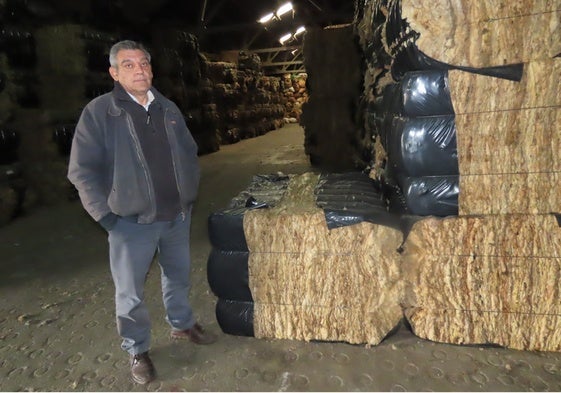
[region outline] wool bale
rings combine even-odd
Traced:
[[[419,35],[415,45],[427,55],[445,63],[479,68],[512,64],[553,57],[561,52],[561,6],[558,2],[550,0],[496,0],[481,2],[462,0],[456,2],[420,0],[421,1],[401,1],[402,16]]]
[[[553,215],[494,215],[477,217],[428,218],[414,224],[403,246],[403,274],[406,289],[405,314],[417,336],[431,340],[457,344],[496,344],[515,349],[561,351],[561,335],[559,331],[561,313],[558,298],[561,288],[561,231],[557,217]]]
[[[536,60],[525,64],[522,78],[519,82],[454,70],[448,71],[448,83],[455,114],[458,116],[473,113],[514,110],[519,109],[561,106],[561,77],[561,58]],[[498,94],[489,94],[494,91]]]
[[[556,158],[561,145],[557,127],[561,122],[561,99],[558,92],[561,88],[561,59],[548,59],[525,64],[522,80],[518,82],[458,71],[450,71],[448,77],[451,98],[454,104],[460,178],[459,215],[482,214],[525,213],[540,214],[561,211],[561,202],[556,181],[560,177],[561,161]],[[502,94],[489,94],[489,91],[498,91]]]
[[[306,340],[314,339],[355,343],[377,344],[398,324],[402,317],[400,302],[401,295],[399,257],[397,250],[402,240],[402,233],[395,229],[366,222],[329,230],[324,212],[316,205],[314,191],[318,181],[317,174],[309,173],[292,177],[287,190],[278,205],[273,208],[252,210],[244,215],[244,230],[249,251],[249,283],[255,305],[254,314],[255,337],[288,338]]]
[[[6,224],[14,217],[18,203],[18,196],[16,192],[9,184],[5,183],[0,183],[0,227]]]
[[[67,24],[45,26],[36,30],[35,34],[38,62],[39,92],[42,108],[48,111],[53,119],[57,121],[65,121],[76,120],[82,108],[86,102],[86,58],[85,41],[81,38],[82,29],[81,25]],[[64,86],[64,94],[59,93]]]

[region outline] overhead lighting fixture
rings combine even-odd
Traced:
[[[293,6],[291,2],[288,2],[280,6],[276,12],[276,15],[279,17],[293,9]]]
[[[285,42],[295,40],[297,39],[297,36],[305,32],[306,30],[307,29],[303,26],[301,26],[293,33],[288,33],[283,36],[279,39],[279,43],[280,41],[281,45],[284,45]]]
[[[275,11],[265,15],[260,19],[257,21],[260,23],[265,24],[275,19],[280,20],[280,17],[290,11],[293,10],[293,6],[291,2],[287,2],[281,6]]]
[[[262,17],[258,22],[264,24],[268,22],[274,18],[274,13],[270,13]]]
[[[306,31],[306,28],[304,26],[300,26],[296,31],[294,34],[294,36],[296,36]]]
[[[279,41],[281,44],[282,45],[287,41],[291,39],[294,36],[290,33],[289,33],[285,35],[280,38]]]

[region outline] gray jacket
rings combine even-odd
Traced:
[[[75,130],[69,162],[68,177],[77,189],[84,208],[98,222],[110,213],[120,216],[137,216],[138,223],[150,223],[154,221],[156,210],[153,182],[130,115],[121,108],[112,93],[108,93],[94,99],[84,108]],[[200,175],[197,153],[197,146],[178,107],[152,87],[151,91],[163,106],[165,129],[169,140],[182,211],[186,213],[196,198]]]

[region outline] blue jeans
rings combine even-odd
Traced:
[[[123,339],[121,347],[130,354],[138,354],[147,351],[150,346],[150,321],[147,308],[144,301],[144,283],[157,250],[161,274],[163,301],[166,311],[166,319],[172,328],[182,330],[192,328],[195,322],[188,298],[190,286],[190,251],[189,240],[191,215],[180,215],[174,221],[156,222],[149,224],[139,224],[121,216],[115,225],[108,233],[111,271],[115,287],[116,316],[118,333]]]

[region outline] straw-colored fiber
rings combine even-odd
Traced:
[[[434,218],[426,218],[414,224],[405,242],[405,255],[411,254],[415,256],[429,255],[448,256],[468,256],[474,254],[478,256],[488,256],[561,258],[561,228],[557,222],[555,215],[510,215]]]
[[[561,170],[561,160],[558,156],[561,148],[561,136],[559,132],[559,126],[561,122],[561,106],[555,107],[526,109],[511,111],[504,111],[456,115],[455,120],[457,132],[458,155],[460,174],[464,175],[521,174],[555,172]]]
[[[392,330],[397,326],[402,317],[401,308],[396,304],[391,305],[388,309],[373,312],[365,308],[337,308],[301,305],[284,305],[255,303],[254,312],[254,322],[255,336],[263,338],[292,339],[308,341],[312,340],[331,341],[342,341],[354,344],[376,345]]]
[[[479,68],[529,62],[535,60],[551,58],[561,52],[561,7],[557,1],[517,1],[513,2],[499,1],[504,7],[495,7],[487,2],[477,2],[465,0],[456,1],[451,7],[451,1],[422,1],[402,1],[402,17],[410,23],[411,28],[421,34],[416,44],[419,49],[429,56],[445,63]]]
[[[427,27],[428,29],[437,20],[447,27],[456,24],[460,25],[533,14],[547,13],[561,9],[559,2],[555,0],[497,0],[473,1],[463,0],[451,2],[450,1],[420,0],[405,0],[401,2],[403,15],[414,19],[416,23]]]
[[[561,57],[530,62],[524,65],[522,78],[519,82],[455,70],[449,71],[448,78],[450,93],[456,116],[467,114],[535,108],[561,107]]]
[[[315,205],[314,189],[318,180],[317,175],[306,174],[292,177],[285,195],[276,207],[269,209],[259,209],[248,212],[244,217],[244,229],[249,250],[249,285],[254,301],[254,329],[256,337],[338,341],[354,343],[378,344],[401,320],[402,313],[400,305],[402,293],[398,247],[402,242],[402,233],[395,229],[366,222],[328,230],[324,212]]]
[[[406,296],[404,300],[405,313],[416,335],[432,340],[457,344],[469,344],[492,343],[518,349],[537,350],[561,350],[561,335],[552,328],[558,327],[561,314],[561,305],[558,300],[561,295],[561,229],[554,215],[499,215],[475,217],[454,217],[443,219],[431,218],[416,222],[404,244],[403,263],[402,269]]]
[[[561,212],[561,199],[557,180],[561,171],[561,161],[558,157],[561,145],[559,126],[561,122],[561,58],[525,63],[522,81],[516,82],[458,71],[450,71],[448,77],[452,101],[454,106],[460,179],[459,215],[496,214],[543,214],[551,212]]]
[[[433,341],[455,344],[495,344],[513,349],[537,351],[561,351],[561,316],[545,314],[541,315],[520,313],[505,313],[470,310],[452,310],[413,308],[406,311],[406,317],[411,324],[414,334],[419,337]]]
[[[558,170],[554,172],[522,173],[488,174],[484,175],[460,175],[459,215],[502,214],[545,214],[553,212],[561,212],[561,174]]]

